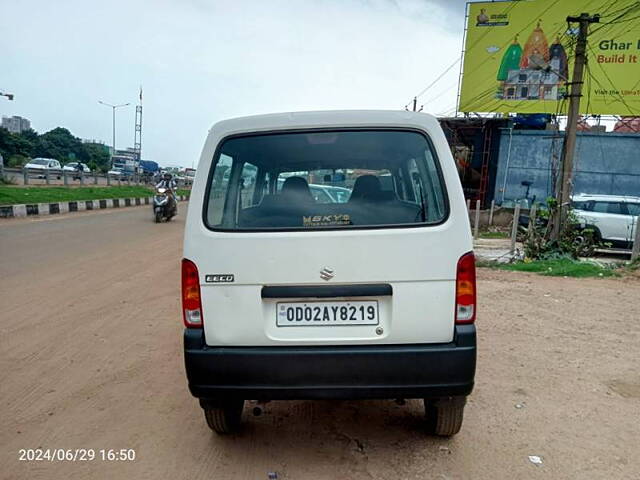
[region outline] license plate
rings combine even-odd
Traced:
[[[277,327],[302,326],[331,326],[354,325],[375,325],[379,324],[378,301],[349,301],[339,302],[305,302],[277,303],[276,318]]]

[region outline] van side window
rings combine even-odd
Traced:
[[[638,203],[627,203],[627,206],[629,215],[635,216],[639,216],[640,214],[640,204]]]
[[[224,202],[228,186],[233,158],[223,153],[222,152],[215,166],[211,188],[208,200],[208,221],[213,226],[220,226],[222,222]]]
[[[446,215],[446,208],[444,200],[446,195],[444,190],[442,181],[440,179],[435,157],[430,149],[424,150],[425,162],[419,162],[418,166],[424,166],[426,171],[423,177],[427,184],[425,190],[427,195],[428,207],[427,221],[432,222],[436,221]]]
[[[595,202],[593,211],[598,213],[619,214],[626,214],[626,208],[623,209],[624,205],[618,202]]]

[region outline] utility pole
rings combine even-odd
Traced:
[[[561,160],[561,169],[556,186],[556,198],[558,202],[558,209],[552,224],[551,239],[557,242],[565,228],[571,201],[573,182],[573,167],[577,136],[577,128],[580,117],[580,105],[584,80],[584,72],[587,61],[586,51],[590,24],[599,22],[601,16],[597,15],[592,16],[587,13],[582,13],[579,17],[571,16],[567,17],[567,23],[579,23],[579,30],[576,43],[575,60],[572,79],[570,85],[568,118]]]
[[[140,162],[141,158],[142,117],[142,87],[140,87],[139,98],[139,103],[136,107],[135,123],[134,140],[134,151],[136,155],[137,161]]]

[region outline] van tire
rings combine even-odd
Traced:
[[[203,407],[207,424],[212,430],[221,435],[234,433],[239,429],[241,421],[241,417],[244,404],[244,400],[235,400],[216,406],[209,406]]]
[[[440,399],[424,399],[428,433],[436,435],[448,437],[456,434],[460,431],[463,420],[464,407],[466,402],[466,397],[449,397]]]

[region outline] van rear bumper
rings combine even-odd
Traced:
[[[476,331],[473,325],[456,326],[454,341],[446,344],[383,345],[294,347],[210,347],[205,344],[203,330],[185,329],[184,336],[185,362],[190,391],[194,396],[204,400],[218,401],[232,398],[265,400],[278,399],[322,399],[341,398],[345,399],[424,398],[468,395],[473,389],[476,358]]]

